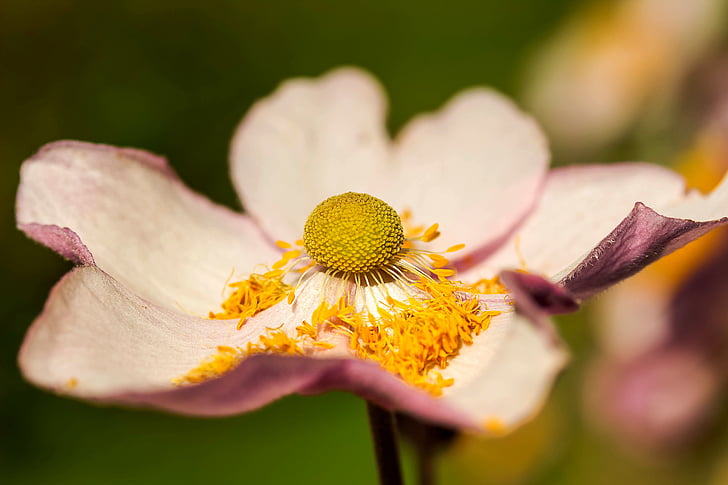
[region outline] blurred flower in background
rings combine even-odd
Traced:
[[[597,302],[598,338],[603,353],[586,379],[588,412],[592,421],[630,450],[655,454],[683,450],[710,429],[719,411],[718,405],[725,394],[728,362],[728,231],[721,229],[665,259],[608,292]],[[715,59],[698,70],[700,82],[692,82],[686,90],[688,106],[696,133],[692,145],[679,156],[675,166],[686,176],[688,185],[705,192],[712,190],[728,166],[728,72],[724,57]],[[683,120],[679,125],[684,128],[689,125]]]
[[[724,25],[725,0],[619,0],[590,2],[540,49],[528,72],[524,104],[544,126],[558,155],[571,160],[592,154],[618,140],[639,119],[644,120],[647,114],[668,101],[692,64],[713,44]]]

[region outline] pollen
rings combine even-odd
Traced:
[[[292,244],[284,241],[274,243],[281,251],[280,258],[264,274],[252,274],[245,280],[227,285],[234,289],[222,305],[223,312],[210,312],[209,318],[222,319],[240,318],[238,329],[251,317],[277,304],[290,305],[295,313],[300,301],[314,304],[300,314],[294,330],[289,326],[267,327],[245,345],[237,347],[221,346],[195,368],[172,382],[178,385],[196,384],[230,372],[245,359],[257,354],[270,354],[311,357],[345,353],[354,358],[372,361],[409,384],[439,397],[454,381],[447,368],[464,346],[473,344],[475,338],[489,328],[492,319],[501,313],[488,308],[481,295],[505,294],[506,290],[497,277],[468,284],[455,280],[456,270],[445,254],[463,250],[463,244],[452,245],[442,253],[424,250],[419,243],[427,243],[440,236],[439,225],[414,226],[407,211],[401,217],[385,202],[366,194],[349,192],[326,199],[313,210],[305,225],[303,239]],[[323,273],[322,283],[311,286],[310,276],[316,272]]]
[[[292,287],[284,283],[280,277],[284,272],[279,269],[287,264],[298,255],[299,251],[293,250],[284,253],[279,261],[273,264],[274,269],[264,274],[251,274],[248,279],[229,284],[228,287],[234,289],[222,304],[222,312],[209,312],[208,319],[239,319],[238,330],[242,327],[247,319],[271,307],[288,296],[289,304],[294,295]]]
[[[354,274],[367,273],[387,265],[402,250],[405,239],[401,218],[393,208],[381,200],[367,194],[348,192],[327,199],[318,205],[310,215],[304,226],[303,246],[311,259],[331,270]]]
[[[422,299],[410,297],[408,301],[389,300],[387,305],[377,307],[377,315],[356,313],[338,314],[338,320],[344,324],[338,328],[350,336],[350,347],[359,358],[375,361],[383,368],[399,376],[403,380],[436,396],[442,395],[443,389],[452,385],[455,380],[443,377],[441,371],[446,369],[451,359],[457,355],[462,347],[473,343],[473,338],[488,328],[492,318],[501,312],[483,309],[476,298],[460,298],[459,293],[464,289],[460,284],[444,280],[437,281],[423,278],[413,285],[429,297]]]

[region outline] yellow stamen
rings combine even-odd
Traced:
[[[342,324],[334,325],[337,329],[343,327],[352,331],[350,346],[360,358],[376,361],[381,367],[399,376],[408,383],[424,389],[435,395],[440,395],[443,388],[453,384],[453,380],[444,378],[438,369],[446,368],[451,358],[458,354],[463,344],[471,343],[473,337],[487,328],[493,316],[500,312],[484,310],[476,299],[461,299],[456,294],[462,291],[463,287],[447,280],[439,282],[423,278],[415,286],[430,297],[423,300],[411,298],[404,304],[392,305],[388,308],[378,308],[379,317],[373,318],[370,314],[366,318],[360,313],[337,314],[337,318]]]
[[[241,351],[227,346],[218,346],[218,353],[211,356],[206,359],[197,367],[193,369],[183,376],[172,380],[176,385],[190,384],[198,384],[226,373],[235,368],[238,364],[241,358]]]
[[[229,287],[236,289],[222,304],[223,312],[209,312],[209,319],[239,319],[238,329],[242,326],[247,319],[271,307],[288,295],[292,294],[292,288],[279,278],[280,274],[274,272],[270,272],[263,275],[259,274],[253,274],[246,280],[230,284]]]
[[[477,295],[506,293],[505,289],[496,278],[467,285],[449,279],[457,272],[447,267],[451,262],[440,253],[405,247],[402,223],[394,210],[383,202],[365,194],[348,193],[328,199],[314,209],[306,224],[303,243],[309,257],[282,240],[276,243],[279,248],[286,250],[267,273],[252,275],[246,280],[228,285],[235,289],[223,304],[223,312],[210,314],[210,318],[240,318],[239,328],[246,319],[287,298],[287,303],[295,305],[295,291],[304,291],[309,270],[322,271],[326,276],[319,305],[291,332],[272,327],[243,348],[224,346],[186,375],[175,380],[179,384],[197,383],[227,372],[248,356],[260,353],[292,355],[309,355],[335,348],[335,344],[319,335],[332,333],[348,338],[348,348],[354,356],[373,361],[410,384],[437,395],[454,382],[445,373],[451,359],[459,353],[462,346],[472,344],[475,337],[489,327],[492,318],[500,313],[486,309]],[[433,224],[418,236],[411,239],[429,243],[440,235],[438,224]],[[298,283],[293,288],[282,281],[290,272],[301,272]],[[464,245],[456,244],[445,252],[459,251]],[[390,294],[390,282],[399,290]],[[407,221],[412,215],[406,211],[403,216]]]
[[[424,242],[430,242],[440,236],[440,232],[438,230],[440,224],[436,223],[431,225],[420,238]]]
[[[507,290],[504,285],[500,282],[500,278],[497,276],[490,279],[481,279],[472,284],[468,285],[469,292],[470,291],[482,294],[506,294]]]
[[[457,244],[450,247],[446,250],[445,251],[446,253],[455,252],[464,249],[466,245],[461,243],[462,244]]]

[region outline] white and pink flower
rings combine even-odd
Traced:
[[[29,381],[56,392],[94,401],[154,407],[192,415],[226,415],[249,411],[291,393],[311,394],[332,390],[348,390],[378,404],[451,427],[508,429],[535,414],[567,358],[548,315],[577,309],[579,303],[728,220],[728,181],[708,196],[686,191],[682,178],[670,170],[643,163],[572,167],[548,171],[548,149],[538,126],[504,97],[487,89],[473,88],[454,97],[441,111],[416,117],[392,142],[385,131],[386,103],[381,87],[365,72],[345,67],[315,79],[291,79],[253,107],[239,127],[232,144],[231,174],[246,211],[244,215],[217,205],[186,188],[162,158],[138,150],[68,141],[49,144],[24,163],[17,200],[17,226],[31,237],[79,265],[54,287],[43,311],[31,327],[19,355],[21,369]],[[417,221],[440,224],[442,249],[460,242],[468,246],[453,264],[464,283],[500,276],[512,296],[476,294],[482,305],[499,313],[439,371],[453,383],[436,398],[351,352],[346,342],[324,352],[311,349],[304,356],[252,355],[221,376],[195,385],[176,386],[173,381],[217,352],[218,347],[244,347],[272,328],[292,336],[326,297],[323,271],[314,270],[291,303],[287,298],[253,316],[238,330],[238,320],[213,320],[205,317],[220,306],[225,281],[239,280],[282,257],[276,241],[300,239],[308,213],[325,198],[349,191],[372,194],[400,211],[409,210]]]

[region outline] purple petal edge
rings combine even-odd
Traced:
[[[515,304],[516,311],[527,318],[548,337],[552,344],[561,346],[561,341],[548,316],[556,314],[570,313],[579,309],[579,303],[568,290],[538,275],[514,271],[504,271],[500,273],[500,278],[511,294]]]
[[[728,223],[728,218],[702,222],[663,216],[638,201],[628,216],[607,236],[603,239],[578,266],[562,279],[559,283],[578,299],[588,298],[637,273],[646,266],[715,228]]]
[[[513,296],[517,310],[532,319],[538,315],[549,315],[575,312],[579,307],[579,303],[567,289],[540,276],[533,274],[514,271],[502,271],[499,278],[509,290]]]
[[[19,223],[18,228],[30,238],[55,251],[65,258],[78,265],[95,265],[93,256],[89,249],[81,240],[77,233],[66,227],[60,227],[56,225],[49,225],[33,223]]]
[[[55,251],[65,258],[78,265],[96,265],[91,252],[76,232],[69,228],[50,224],[42,224],[31,222],[23,222],[17,221],[17,227],[30,238]],[[176,174],[169,165],[166,158],[145,151],[132,148],[121,148],[110,145],[98,144],[72,140],[59,140],[44,145],[24,163],[33,163],[59,148],[68,148],[111,152],[128,157],[168,176],[175,180],[179,180]],[[20,204],[22,185],[22,180],[16,199],[16,204]],[[55,162],[64,163],[63,159],[56,157]]]
[[[254,355],[243,362],[235,369],[222,377],[196,385],[181,387],[167,391],[140,393],[127,393],[103,397],[100,401],[160,409],[182,414],[213,417],[233,415],[253,410],[292,393],[306,395],[334,391],[349,391],[388,409],[407,412],[427,421],[455,428],[479,429],[476,423],[440,400],[408,385],[371,362],[352,359],[332,359],[269,355]]]

